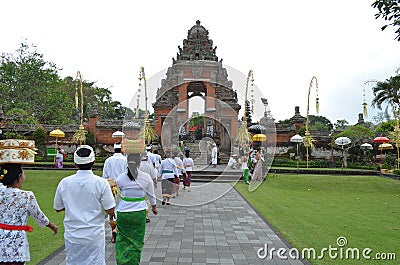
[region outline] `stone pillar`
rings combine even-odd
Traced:
[[[204,82],[204,83],[206,87],[205,108],[204,128],[206,128],[206,134],[208,130],[209,132],[208,128],[212,125],[212,132],[214,133],[216,128],[215,127],[215,123],[214,121],[216,117],[215,92],[215,88],[208,82]],[[215,135],[211,135],[212,137]]]

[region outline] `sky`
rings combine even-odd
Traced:
[[[198,19],[209,32],[209,36],[217,47],[216,54],[228,68],[235,70],[229,76],[239,94],[244,90],[245,78],[250,69],[254,72],[254,83],[263,96],[268,99],[270,112],[276,121],[287,119],[294,115],[295,106],[299,106],[301,115],[306,116],[308,94],[311,78],[315,76],[318,82],[320,108],[319,115],[326,116],[332,123],[344,119],[355,125],[362,110],[363,89],[368,107],[367,121],[371,121],[378,111],[369,105],[373,99],[372,84],[363,84],[368,80],[382,81],[395,75],[400,63],[400,45],[392,28],[380,31],[385,21],[373,18],[376,10],[371,7],[373,1],[359,0],[347,0],[325,1],[317,0],[257,1],[253,0],[243,1],[180,1],[176,0],[162,1],[127,1],[77,0],[43,1],[15,0],[0,2],[2,32],[0,44],[0,52],[13,53],[26,38],[28,44],[35,44],[39,53],[43,54],[45,60],[56,64],[61,69],[60,76],[74,76],[79,70],[84,80],[95,81],[97,86],[109,88],[114,99],[127,106],[135,101],[138,85],[138,75],[141,66],[145,67],[147,79],[152,81],[149,87],[150,103],[155,101],[151,97],[165,75],[165,70],[170,66],[189,30]],[[312,84],[310,98],[310,115],[317,115],[314,104],[316,96],[316,86]],[[263,110],[261,102],[256,101],[256,108]]]

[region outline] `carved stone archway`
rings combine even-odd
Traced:
[[[161,80],[161,87],[157,90],[156,101],[153,105],[155,118],[154,128],[157,134],[161,135],[164,121],[168,118],[169,127],[175,128],[179,128],[182,120],[186,122],[189,117],[189,98],[196,96],[200,96],[205,99],[204,113],[205,117],[203,127],[205,130],[211,123],[213,131],[213,137],[217,139],[221,144],[222,148],[236,136],[238,125],[238,114],[241,107],[238,103],[236,91],[232,90],[232,81],[228,80],[227,70],[222,66],[222,59],[218,61],[216,54],[217,47],[213,45],[213,41],[209,39],[207,30],[197,21],[195,25],[188,31],[188,37],[183,42],[183,47],[178,46],[179,51],[173,61],[172,66],[168,68],[165,79]]]

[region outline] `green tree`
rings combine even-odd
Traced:
[[[399,75],[397,76],[391,77],[383,82],[377,82],[375,86],[372,88],[374,96],[373,100],[372,101],[372,106],[376,107],[380,110],[382,109],[382,105],[386,104],[386,110],[389,106],[398,108],[400,101],[400,77]]]
[[[18,108],[12,108],[6,112],[6,115],[12,120],[8,123],[13,124],[37,124],[38,122],[38,120],[34,116],[30,114],[26,111],[22,109]]]
[[[45,153],[47,135],[46,132],[42,126],[38,126],[40,127],[34,131],[33,135],[32,135],[35,142],[35,145],[38,150],[43,156],[43,158]]]
[[[75,108],[75,96],[76,88],[79,83],[73,77],[60,78],[58,72],[59,70],[54,63],[45,61],[42,54],[36,52],[36,46],[27,44],[25,41],[17,50],[15,55],[10,53],[2,53],[0,59],[0,96],[2,100],[3,111],[6,113],[13,108],[26,112],[23,116],[25,120],[15,120],[16,123],[66,124],[80,123],[80,109]],[[99,88],[94,85],[95,82],[83,81],[84,106],[83,107],[84,119],[88,119],[88,111],[90,107],[96,105],[100,114],[103,119],[113,119],[122,120],[129,111],[129,109],[122,106],[120,102],[112,100],[111,93],[107,88]],[[14,114],[14,119],[20,116]],[[27,120],[25,119],[29,116],[33,118]]]
[[[394,131],[395,124],[394,120],[390,120],[392,121],[382,122],[378,125],[375,128],[375,132],[378,133]]]
[[[340,133],[336,134],[334,138],[336,139],[339,137],[347,137],[351,139],[351,143],[350,145],[346,147],[346,152],[348,151],[350,155],[350,156],[353,161],[358,158],[361,158],[363,154],[363,150],[361,150],[360,145],[366,142],[372,142],[373,138],[374,138],[375,134],[372,130],[366,127],[359,125],[354,125],[356,126],[352,126],[344,131]],[[346,159],[346,156],[343,157]],[[344,161],[345,163],[346,165],[346,161]]]
[[[309,122],[310,122],[309,126],[309,130],[320,130],[329,131],[333,129],[333,125],[330,120],[323,116],[321,116],[309,115]]]
[[[30,46],[25,43],[21,43],[16,55],[3,53],[0,60],[0,92],[3,102],[3,110],[6,112],[13,108],[24,110],[40,122],[44,124],[65,122],[69,119],[72,102],[60,88],[61,83],[58,74],[58,69],[54,63],[47,62],[43,59],[43,55],[37,52],[35,46]]]
[[[376,0],[372,5],[372,7],[377,9],[378,11],[379,12],[375,14],[375,19],[382,18],[384,19],[386,23],[381,29],[382,31],[386,29],[388,26],[392,26],[396,28],[395,33],[397,34],[396,38],[399,42],[400,40],[400,11],[399,0]]]
[[[347,120],[343,119],[341,120],[337,120],[335,124],[334,125],[335,130],[344,130],[349,123]]]

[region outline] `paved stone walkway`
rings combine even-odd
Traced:
[[[213,183],[207,184],[193,183],[192,192],[181,190],[179,196],[171,200],[172,205],[162,205],[158,201],[158,216],[150,214],[151,222],[147,224],[146,230],[145,243],[142,254],[141,264],[151,265],[162,264],[239,264],[252,265],[256,264],[295,265],[303,264],[301,260],[282,259],[278,258],[276,252],[273,258],[260,259],[256,253],[267,244],[269,248],[289,248],[285,240],[279,237],[263,219],[259,216],[229,183]],[[110,243],[111,231],[106,224],[106,255],[107,265],[115,265],[115,244]],[[61,249],[50,257],[39,264],[52,265],[65,264],[65,252]],[[161,184],[156,190],[159,195]],[[173,203],[190,206],[183,206],[173,205]]]

